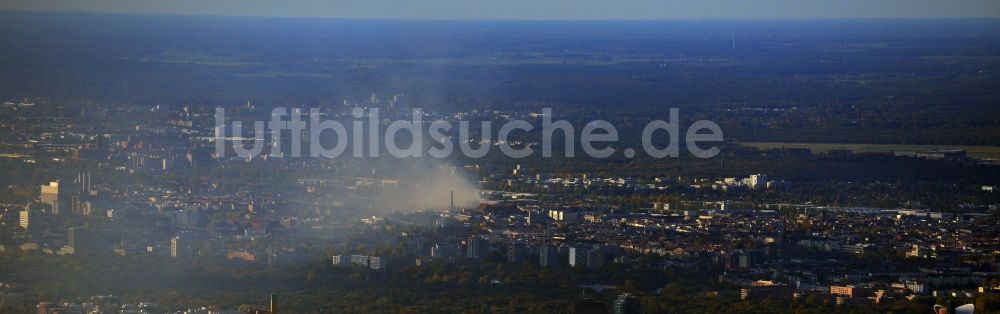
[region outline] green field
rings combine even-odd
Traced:
[[[785,148],[808,148],[814,153],[820,153],[835,150],[849,150],[856,153],[873,152],[911,153],[918,152],[945,150],[965,150],[970,158],[979,159],[996,159],[1000,158],[1000,147],[996,146],[972,146],[950,145],[916,145],[894,144],[868,144],[846,143],[802,143],[780,142],[739,142],[740,145],[762,149]]]

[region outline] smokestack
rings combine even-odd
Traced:
[[[454,211],[454,190],[451,190],[450,193],[450,211]]]
[[[276,294],[271,294],[270,296],[269,313],[272,314],[276,314],[277,312],[277,298]]]

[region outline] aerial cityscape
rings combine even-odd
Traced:
[[[0,7],[0,313],[934,313],[943,314],[1000,313],[1000,162],[1000,12],[993,3],[962,1],[951,10],[920,7],[893,15],[857,4],[872,15],[823,15],[800,7],[762,16],[645,15],[625,10],[559,12],[514,1],[536,14],[440,7],[445,17],[411,8],[373,16],[363,6],[329,15],[301,8],[267,14],[247,9],[115,6],[114,1],[94,1],[84,10],[61,1],[13,2]]]

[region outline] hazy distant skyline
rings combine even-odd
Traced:
[[[141,0],[8,0],[0,2],[0,10],[123,13],[291,17],[368,18],[393,19],[493,19],[566,20],[619,19],[808,19],[831,18],[945,18],[968,17],[1000,17],[1000,1],[992,0],[937,1],[931,0],[851,0],[829,1],[793,0],[715,0],[711,1],[643,0],[610,1],[606,0],[519,0],[497,1],[475,0],[366,0],[362,1],[318,0],[269,1],[263,0],[187,0],[165,1]]]

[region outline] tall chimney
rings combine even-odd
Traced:
[[[277,298],[276,294],[272,294],[270,295],[270,299],[269,310],[270,314],[276,314],[277,312]]]
[[[454,192],[452,189],[450,192],[450,211],[454,211]]]

